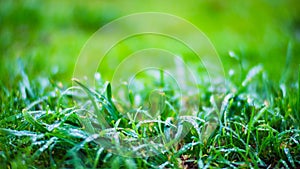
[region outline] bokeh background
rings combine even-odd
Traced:
[[[24,61],[25,69],[30,79],[39,76],[45,76],[64,83],[70,83],[76,61],[81,49],[89,38],[102,26],[119,17],[139,12],[160,12],[169,13],[183,18],[194,24],[208,36],[216,48],[227,72],[231,69],[238,70],[239,62],[228,55],[229,51],[234,51],[241,59],[246,69],[258,64],[262,64],[273,81],[279,80],[285,67],[287,58],[291,63],[288,68],[290,72],[289,80],[296,80],[300,61],[300,3],[296,0],[283,0],[239,1],[230,0],[226,1],[219,0],[207,1],[198,0],[178,1],[173,0],[144,2],[140,1],[123,1],[119,0],[105,1],[46,1],[30,0],[20,1],[0,0],[0,77],[2,85],[9,86],[14,83],[18,70],[17,59]],[[135,48],[126,48],[119,51],[125,50],[129,53],[134,52]],[[180,47],[173,45],[174,50]]]

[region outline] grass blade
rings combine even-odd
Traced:
[[[41,123],[36,120],[25,110],[23,113],[24,118],[31,124],[39,131],[43,132],[44,133],[48,132],[47,128],[44,127]]]

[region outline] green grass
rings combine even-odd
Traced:
[[[299,168],[300,164],[300,42],[299,37],[300,23],[299,6],[297,0],[273,1],[264,0],[260,1],[189,1],[178,3],[167,1],[151,1],[146,5],[142,0],[130,3],[121,0],[92,2],[70,1],[63,1],[59,4],[54,1],[0,1],[0,168]],[[180,100],[178,96],[178,87],[160,72],[160,78],[147,79],[142,73],[140,78],[144,88],[142,92],[136,92],[134,86],[129,90],[125,83],[120,84],[127,100],[119,100],[109,82],[104,81],[114,73],[113,67],[101,67],[105,73],[100,76],[104,79],[96,79],[95,87],[88,86],[84,81],[72,80],[74,66],[81,49],[89,38],[97,29],[113,20],[137,12],[161,12],[175,15],[188,20],[205,33],[215,46],[223,63],[227,82],[224,90],[220,90],[219,86],[211,86],[204,77],[208,75],[199,70],[197,76],[203,78],[203,84],[199,84],[200,94],[196,99],[200,100],[198,111],[191,116],[182,117],[178,111],[180,107]],[[163,37],[147,35],[130,38],[121,42],[108,53],[106,58],[113,58],[120,61],[132,53],[145,48],[162,48],[187,59],[193,58],[195,54],[179,42]],[[160,116],[152,117],[149,98],[161,111]],[[149,136],[161,136],[156,140],[164,144],[156,144],[148,141]],[[103,60],[104,65],[110,65],[110,60]],[[154,84],[159,90],[152,93]],[[137,95],[142,100],[141,104],[136,100]],[[158,100],[151,100],[152,96],[158,96]],[[192,95],[187,101],[194,101]],[[120,140],[123,146],[117,146]],[[142,147],[137,141],[143,142]]]
[[[2,85],[1,89],[0,146],[0,165],[9,168],[38,168],[42,167],[55,168],[163,168],[176,168],[239,167],[243,168],[252,167],[256,168],[267,167],[272,168],[276,167],[295,168],[300,165],[300,142],[299,90],[296,81],[292,83],[276,83],[271,81],[261,65],[253,68],[245,73],[245,77],[242,81],[237,77],[233,76],[229,77],[226,92],[211,91],[207,89],[201,93],[200,110],[196,115],[184,120],[175,111],[178,107],[177,100],[172,97],[172,93],[166,93],[166,107],[160,116],[151,121],[147,120],[141,121],[133,120],[133,115],[147,113],[131,102],[129,113],[119,112],[118,107],[121,103],[116,100],[112,99],[110,84],[99,81],[97,89],[91,89],[80,82],[74,80],[80,86],[72,87],[63,86],[49,79],[44,79],[45,84],[40,84],[41,79],[30,79],[21,68],[18,75],[18,79],[11,90]],[[135,149],[135,142],[123,142],[128,148],[126,152],[123,148],[118,151],[118,146],[106,145],[102,142],[98,143],[97,138],[104,138],[114,142],[110,135],[118,133],[123,140],[130,139],[142,139],[154,135],[163,135],[165,140],[172,139],[170,132],[178,133],[180,124],[190,129],[186,136],[177,143],[169,146],[156,147],[150,143],[144,142],[150,146],[146,149]],[[215,131],[210,135],[203,135],[211,113],[219,114]],[[142,155],[153,153],[158,155],[148,157]],[[103,119],[109,124],[101,127]],[[122,156],[111,153],[112,148]],[[132,158],[131,155],[140,155],[141,158]],[[93,112],[97,118],[88,115]],[[98,119],[91,123],[90,119]]]

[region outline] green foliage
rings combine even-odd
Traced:
[[[78,1],[61,1],[59,5],[54,1],[11,1],[1,0],[0,6],[0,168],[219,168],[300,168],[300,72],[299,59],[300,45],[299,41],[300,19],[298,2],[294,0],[278,1],[187,1],[183,4],[165,1],[152,1],[146,5],[141,0],[131,3],[119,0],[115,1],[82,2]],[[72,83],[71,78],[78,54],[88,38],[99,28],[116,18],[137,12],[152,11],[170,13],[186,19],[194,24],[208,36],[220,54],[220,59],[229,73],[225,90],[218,90],[217,86],[201,84],[199,111],[192,116],[181,117],[178,112],[180,99],[175,96],[178,91],[177,85],[171,86],[161,72],[159,81],[149,80],[144,83],[144,93],[137,93],[132,89],[124,92],[129,101],[123,103],[112,95],[114,90],[108,82],[102,82],[106,78],[97,80],[95,89],[80,81],[72,80],[77,86],[70,87]],[[120,61],[123,57],[146,47],[162,47],[188,59],[195,57],[190,50],[179,42],[168,38],[147,35],[132,37],[121,42],[106,55]],[[161,98],[153,101],[164,106],[159,105],[162,111],[160,115],[153,118],[149,112],[147,100],[152,90],[150,81],[156,84],[162,89],[157,93]],[[165,145],[161,146],[147,142],[142,146],[137,146],[134,141],[123,142],[129,148],[136,148],[126,151],[110,144],[119,140],[136,140],[159,135]],[[184,138],[177,142],[172,138],[188,130]],[[104,77],[115,72],[108,65]],[[143,102],[139,104],[135,99],[138,94]],[[142,158],[132,158],[139,153]],[[205,76],[199,69],[198,76]],[[112,149],[120,155],[111,153]],[[104,138],[109,142],[102,141],[98,141]],[[157,154],[147,157],[142,155]],[[117,138],[111,137],[118,134]]]
[[[118,111],[111,94],[111,87],[109,83],[104,83],[95,89],[89,88],[80,82],[75,80],[79,87],[63,88],[50,84],[43,90],[37,90],[36,81],[32,80],[27,81],[27,75],[21,70],[21,78],[19,82],[25,89],[15,86],[14,92],[6,92],[6,88],[2,87],[1,94],[2,100],[1,104],[0,139],[0,165],[9,168],[20,166],[58,168],[66,167],[83,168],[168,168],[197,167],[201,168],[210,167],[285,167],[295,168],[300,165],[299,157],[300,149],[299,145],[300,135],[298,108],[298,87],[284,83],[278,84],[272,82],[268,79],[262,66],[257,66],[250,70],[244,80],[238,84],[230,81],[227,92],[216,95],[207,91],[210,96],[201,99],[202,106],[196,116],[184,119],[191,127],[189,132],[179,143],[166,147],[147,149],[148,153],[153,152],[159,153],[157,155],[148,157],[134,158],[120,156],[111,153],[104,144],[98,144],[97,139],[112,132],[117,132],[124,138],[133,139],[147,137],[150,133],[163,134],[165,139],[170,139],[170,133],[172,126],[176,127],[168,117],[158,117],[153,120],[135,121],[130,116]],[[90,120],[84,121],[88,114],[82,114],[82,102],[87,110],[94,110],[109,124],[98,133],[94,131],[99,131],[96,125],[89,124]],[[204,115],[210,112],[218,112],[222,114],[216,125],[216,130],[209,137],[200,137],[209,119]],[[144,113],[139,109],[132,108],[132,112]],[[177,116],[169,114],[170,118],[181,118]],[[130,151],[122,154],[132,155]],[[137,149],[137,151],[143,152],[145,150]],[[166,103],[171,98],[166,98]],[[135,146],[131,143],[127,146]],[[173,109],[166,109],[167,112]]]

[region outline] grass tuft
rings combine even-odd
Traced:
[[[203,92],[206,96],[200,98],[199,112],[195,115],[183,116],[178,114],[178,98],[173,96],[171,90],[176,90],[169,86],[166,93],[161,77],[159,83],[165,95],[165,107],[159,116],[152,116],[149,107],[133,104],[133,100],[124,104],[118,100],[113,99],[111,84],[99,82],[98,88],[90,88],[77,80],[73,80],[78,86],[67,88],[62,88],[56,85],[49,85],[43,90],[36,90],[35,81],[28,81],[25,73],[21,75],[20,83],[26,83],[25,91],[32,90],[32,95],[22,94],[23,89],[16,85],[12,92],[1,91],[1,103],[2,111],[0,125],[0,163],[7,168],[19,166],[56,168],[149,168],[202,168],[217,167],[246,168],[244,167],[263,168],[285,167],[294,168],[300,165],[299,156],[300,152],[299,141],[300,143],[299,113],[300,93],[299,86],[292,86],[282,81],[278,84],[269,80],[261,65],[249,70],[244,80],[240,83],[231,81],[225,93],[214,94],[209,88]],[[127,92],[129,98],[134,98],[137,94],[133,92]],[[154,139],[154,144],[148,141],[148,138],[160,138],[159,142]],[[127,105],[125,109],[120,109],[120,105]]]

